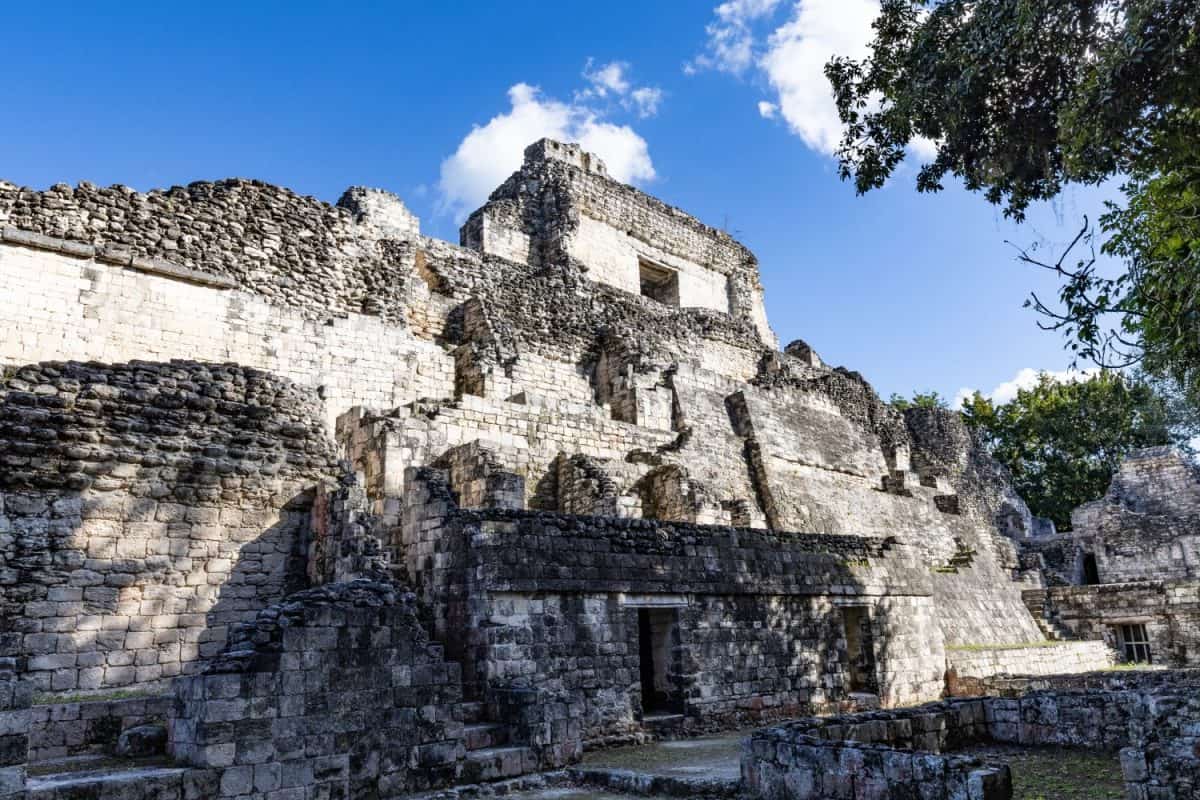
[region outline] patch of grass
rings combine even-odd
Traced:
[[[992,650],[1012,650],[1030,648],[1045,648],[1066,645],[1072,643],[1067,641],[1058,641],[1047,640],[1043,641],[1037,641],[1017,643],[993,644],[972,644],[948,645],[944,648],[948,651],[971,652],[980,652]]]
[[[989,761],[1001,761],[1009,765],[1013,779],[1013,800],[1121,800],[1125,797],[1124,784],[1118,757],[1114,755],[1070,748],[1034,748],[999,745],[971,748],[970,753]]]
[[[1144,663],[1133,662],[1129,663],[1120,663],[1104,668],[1098,671],[1109,672],[1142,671],[1156,671],[1164,669],[1164,667]]]
[[[33,705],[52,705],[88,702],[102,702],[158,696],[161,693],[143,690],[113,690],[104,692],[82,692],[67,694],[38,693],[33,696]]]

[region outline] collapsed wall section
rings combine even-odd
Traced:
[[[1094,558],[1096,582],[1115,583],[1144,580],[1176,580],[1200,578],[1200,471],[1171,446],[1137,451],[1123,461],[1103,498],[1084,505],[1072,512],[1071,538],[1077,542],[1078,550]]]
[[[337,473],[332,447],[322,434],[317,399],[286,381],[237,365],[174,361],[109,365],[50,361],[8,371],[0,385],[0,633],[19,636],[30,679],[39,691],[96,690],[154,683],[186,672],[221,649],[228,626],[305,584],[309,506],[314,485]]]
[[[173,756],[192,767],[216,771],[214,798],[260,797],[290,791],[333,797],[394,797],[478,776],[464,775],[464,746],[459,665],[443,660],[441,646],[431,643],[417,622],[413,598],[390,586],[363,581],[327,586],[293,595],[236,629],[228,647],[204,673],[178,681],[171,727]]]

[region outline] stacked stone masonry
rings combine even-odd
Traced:
[[[1008,479],[955,413],[886,405],[859,373],[828,365],[803,341],[780,351],[766,319],[756,257],[728,235],[609,177],[601,161],[577,147],[544,140],[528,148],[521,166],[463,226],[458,246],[420,235],[419,221],[390,193],[354,186],[334,205],[240,178],[141,194],[123,187],[0,188],[0,566],[0,636],[12,653],[10,708],[0,708],[3,742],[0,787],[47,800],[100,790],[83,779],[24,781],[24,762],[110,752],[114,735],[162,720],[161,693],[171,692],[169,753],[178,765],[144,778],[141,794],[114,777],[107,788],[137,797],[379,798],[561,766],[590,746],[644,739],[663,715],[687,733],[870,705],[901,706],[940,698],[949,666],[966,678],[1105,668],[1114,656],[1093,629],[1069,625],[1066,598],[1037,598],[1061,561]],[[1092,540],[1123,541],[1101,565],[1129,577],[1143,527],[1155,560],[1175,570],[1151,602],[1182,661],[1195,652],[1189,583],[1194,555],[1169,506],[1188,491],[1189,472],[1164,455],[1124,475],[1120,497],[1094,512]],[[137,691],[135,699],[86,702],[89,692]],[[18,705],[36,690],[44,701],[32,715]],[[1170,492],[1145,488],[1169,471]],[[1088,641],[1040,646],[1056,636]]]
[[[1145,683],[1106,676],[1083,681],[1068,677],[1059,684],[1093,683],[1093,688],[1044,688],[1024,691],[1014,696],[962,699],[901,710],[797,721],[755,732],[747,742],[741,768],[748,795],[767,800],[937,798],[979,800],[1006,800],[1013,796],[1009,766],[985,763],[960,751],[979,744],[998,743],[1031,746],[1079,747],[1119,754],[1128,797],[1132,800],[1184,800],[1200,789],[1200,760],[1196,755],[1200,702],[1193,675],[1167,675]]]
[[[1137,451],[1123,462],[1104,497],[1074,510],[1071,531],[1033,537],[1023,542],[1022,564],[1042,586],[1024,591],[1024,600],[1044,628],[1051,636],[1105,642],[1125,659],[1179,667],[1200,665],[1200,503],[1200,477],[1195,466],[1175,449],[1163,447]]]

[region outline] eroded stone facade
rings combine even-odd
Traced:
[[[172,687],[170,751],[181,764],[155,791],[219,798],[378,797],[559,767],[590,746],[875,705],[900,706],[940,698],[953,653],[988,651],[989,669],[1017,674],[1049,660],[1029,647],[1047,636],[1021,594],[1039,585],[1017,546],[1040,526],[956,413],[887,406],[859,373],[828,365],[802,341],[779,351],[766,319],[755,257],[730,236],[608,177],[601,161],[576,147],[543,140],[527,149],[524,164],[463,227],[460,247],[428,238],[396,197],[352,188],[335,207],[251,180],[204,183],[147,194],[84,185],[37,192],[0,183],[0,322],[11,334],[0,340],[0,635],[12,644],[22,683],[69,707],[65,692]],[[56,735],[38,726],[34,754],[91,745],[97,734]],[[1080,669],[1110,664],[1106,648],[1063,649]],[[53,797],[58,785],[36,780],[31,797]]]

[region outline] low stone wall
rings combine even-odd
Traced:
[[[0,800],[22,800],[25,796],[26,767],[29,745],[30,708],[32,697],[32,687],[20,679],[17,659],[5,654],[5,637],[0,636]]]
[[[1200,692],[1193,687],[1155,695],[1152,702],[1139,703],[1135,708],[1131,728],[1137,740],[1137,746],[1122,750],[1121,760],[1128,798],[1135,800],[1182,800],[1200,797]]]
[[[441,646],[429,642],[417,622],[412,595],[399,594],[386,585],[361,581],[307,590],[261,612],[255,622],[238,628],[223,655],[214,661],[206,673],[177,681],[175,712],[170,724],[173,755],[186,764],[220,771],[218,798],[261,797],[285,790],[301,790],[305,797],[390,797],[462,780],[465,750],[461,717],[457,714],[462,692],[458,665],[443,660]]]
[[[947,647],[947,661],[948,681],[953,688],[954,681],[972,678],[984,678],[996,675],[1024,675],[1035,676],[1090,672],[1111,667],[1115,662],[1115,655],[1111,648],[1102,641],[1064,641],[1051,644],[1023,647]],[[951,694],[963,694],[951,688]]]
[[[745,745],[742,766],[743,788],[750,796],[767,800],[892,800],[896,798],[920,798],[926,800],[1006,800],[1012,796],[1011,777],[1008,766],[987,764],[978,759],[949,753],[953,749],[988,740],[986,701],[976,700],[927,705],[905,711],[802,720],[754,733]]]
[[[1200,691],[1200,670],[1147,670],[1076,673],[1040,676],[1018,676],[998,675],[976,678],[964,678],[957,681],[955,695],[966,697],[996,697],[1017,698],[1033,691],[1142,691],[1147,692],[1195,686]]]
[[[1119,751],[1129,799],[1138,800],[1193,800],[1200,785],[1200,686],[1196,672],[1164,672],[1133,675],[1056,676],[1051,678],[991,679],[993,686],[1014,696],[959,699],[902,710],[803,720],[755,732],[748,741],[741,768],[749,796],[775,800],[828,800],[832,798],[940,798],[1002,800],[1012,796],[1006,769],[991,768],[952,753],[960,748],[983,743],[1071,747],[1114,753]],[[1036,684],[1055,688],[1029,689]]]
[[[166,695],[111,700],[100,700],[34,705],[31,714],[29,756],[31,762],[84,754],[113,753],[121,734],[128,729],[143,725],[165,723],[171,703],[171,697]]]

